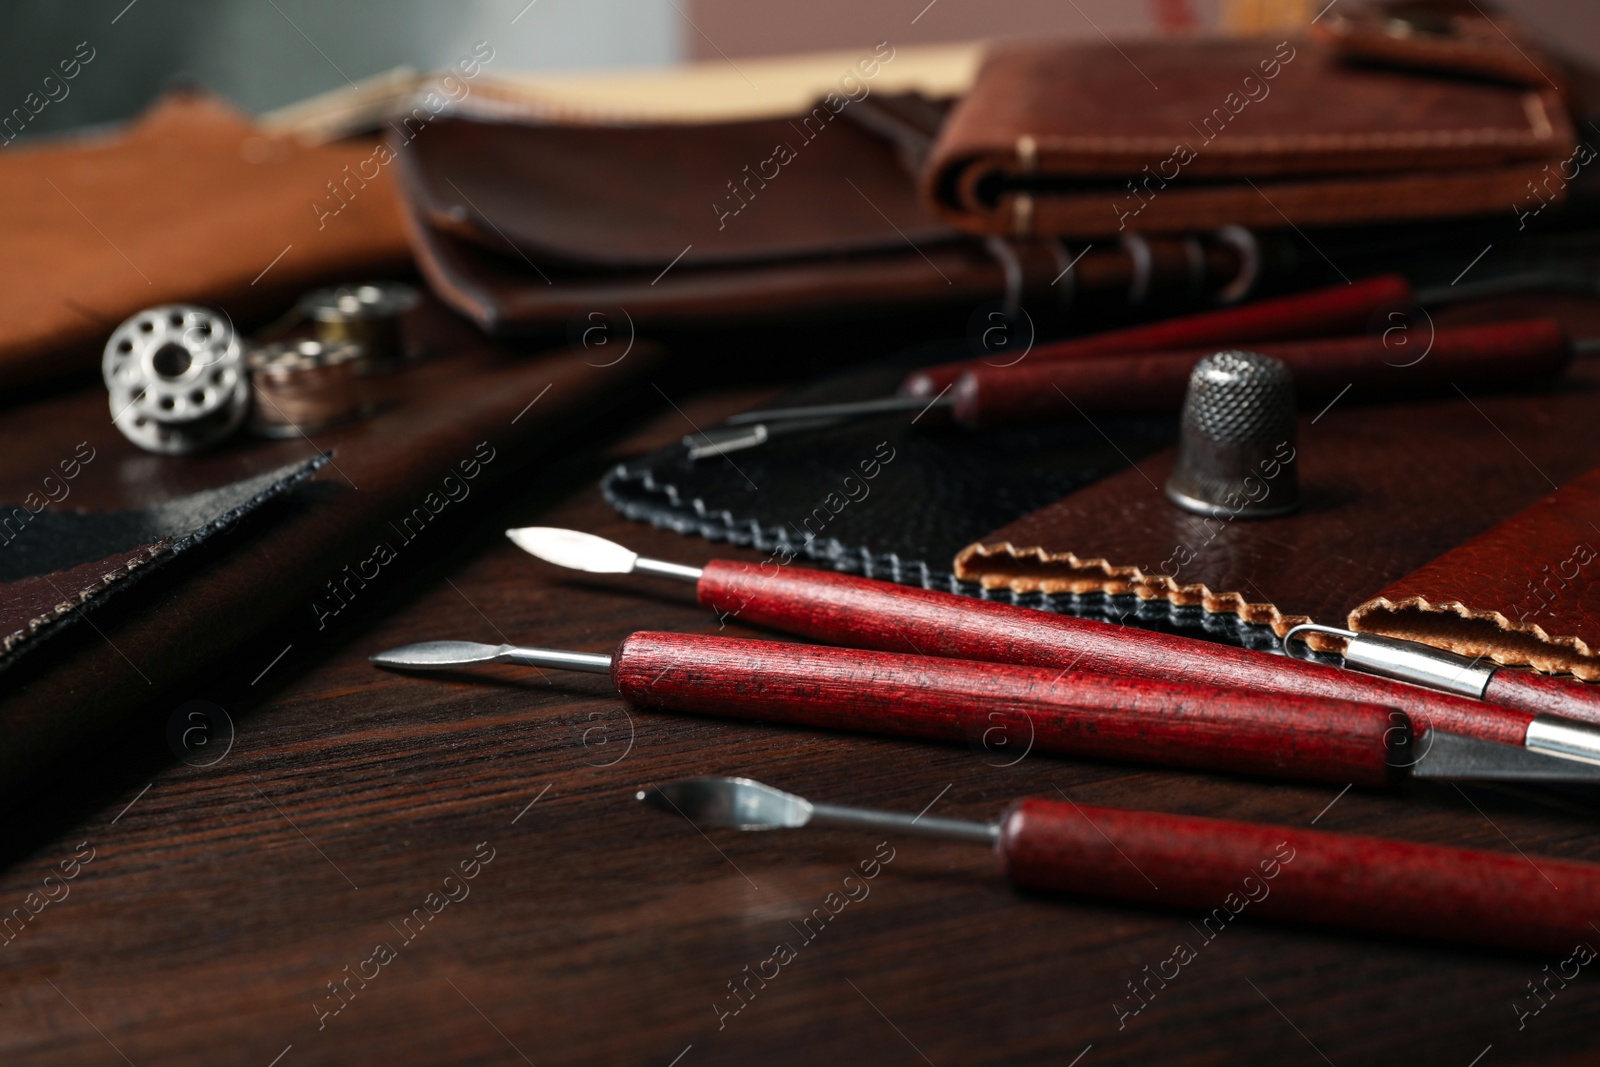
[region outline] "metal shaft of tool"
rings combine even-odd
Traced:
[[[1286,652],[1293,657],[1292,643],[1303,634],[1312,633],[1340,638],[1345,641],[1343,656],[1347,667],[1368,673],[1480,700],[1497,667],[1494,663],[1482,663],[1482,656],[1472,659],[1416,642],[1383,637],[1315,623],[1305,623],[1291,628],[1283,639]]]
[[[872,828],[931,837],[963,840],[993,845],[998,840],[999,825],[962,820],[917,816],[852,807],[813,803],[810,823]]]
[[[769,424],[761,422],[722,426],[685,436],[683,442],[690,460],[697,460],[755,448],[765,443],[775,435],[836,426],[845,419],[837,417],[783,420]]]
[[[497,658],[502,662],[545,668],[576,671],[610,675],[613,657],[601,654],[591,654],[558,650],[515,647],[501,653]]]
[[[806,419],[834,419],[898,413],[953,405],[955,399],[946,393],[933,399],[895,396],[865,401],[761,410],[736,414],[724,420],[727,426],[742,426],[757,423],[772,423]]]
[[[703,569],[669,562],[640,557],[635,559],[632,570],[637,573],[669,578],[692,583],[698,583],[703,573]]]

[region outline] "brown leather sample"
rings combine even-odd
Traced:
[[[1571,150],[1573,130],[1557,90],[1343,63],[1335,51],[1317,41],[1234,40],[1016,44],[997,47],[943,129],[921,181],[924,198],[937,216],[974,233],[1097,237],[1125,230],[1181,232],[1232,224],[1277,227],[1426,219],[1502,211],[1526,192],[1525,183]]]
[[[1600,470],[1593,470],[1479,536],[1414,571],[1355,609],[1350,616],[1350,628],[1418,641],[1507,665],[1528,665],[1545,672],[1569,672],[1588,681],[1600,680],[1600,495]]]
[[[1281,636],[1301,621],[1341,624],[1353,609],[1422,565],[1469,540],[1548,493],[1551,481],[1568,482],[1600,463],[1600,438],[1587,430],[1600,418],[1600,360],[1578,360],[1558,388],[1523,394],[1455,396],[1397,404],[1362,405],[1354,390],[1322,414],[1304,413],[1297,432],[1303,506],[1291,516],[1265,520],[1218,520],[1193,515],[1172,505],[1160,490],[1173,462],[1171,449],[1081,490],[982,539],[957,555],[957,577],[1019,592],[1123,592],[1230,613],[1271,627]],[[1314,648],[1339,647],[1315,638]]]
[[[166,97],[126,128],[28,144],[17,142],[0,149],[0,226],[6,253],[0,276],[0,386],[58,376],[99,364],[101,344],[118,323],[141,308],[172,301],[220,305],[235,315],[272,311],[316,283],[389,272],[409,261],[387,169],[373,160],[373,139],[311,147],[260,135],[248,118],[213,98],[180,92]]]
[[[1241,267],[1236,249],[1222,242],[1152,241],[1148,277],[1131,252],[1113,245],[1069,251],[1057,241],[992,248],[926,214],[908,168],[924,153],[943,115],[929,100],[870,97],[832,109],[824,103],[794,118],[686,126],[585,127],[450,120],[433,123],[424,134],[396,149],[407,224],[419,267],[439,297],[492,333],[560,331],[578,316],[622,307],[635,324],[665,327],[885,314],[1014,296],[1052,301],[1109,292],[1120,298],[1146,279],[1151,296],[1212,291],[1233,280]]]

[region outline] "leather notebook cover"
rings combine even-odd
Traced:
[[[0,273],[0,387],[97,368],[105,339],[121,321],[143,308],[169,301],[223,306],[233,316],[275,312],[315,285],[407,269],[409,258],[386,166],[373,161],[373,139],[311,147],[261,134],[248,117],[212,97],[175,92],[126,127],[65,138],[13,143],[0,152],[0,228],[6,251]]]
[[[1058,241],[993,248],[928,215],[917,195],[912,170],[925,155],[943,118],[943,107],[914,96],[868,98],[824,104],[791,118],[682,126],[570,126],[457,119],[439,122],[396,152],[407,225],[419,267],[439,297],[492,333],[547,332],[566,329],[575,316],[622,307],[636,324],[663,327],[896,314],[939,305],[1019,298],[1065,302],[1088,293],[1129,294],[1140,275],[1151,296],[1215,291],[1239,275],[1241,256],[1225,242],[1156,242],[1147,271],[1129,251],[1112,246],[1069,250]]]
[[[1593,470],[1497,526],[1409,574],[1357,608],[1350,616],[1350,628],[1418,641],[1471,656],[1485,656],[1502,665],[1528,665],[1545,672],[1569,672],[1585,680],[1600,681],[1600,470]]]
[[[924,198],[936,216],[974,233],[1099,237],[1125,231],[1192,231],[1229,224],[1271,228],[1422,219],[1500,212],[1526,194],[1526,183],[1570,152],[1574,133],[1558,92],[1546,83],[1536,87],[1341,61],[1337,50],[1311,40],[1220,39],[1210,40],[1014,44],[997,47],[943,129],[921,181]]]
[[[1269,625],[1280,637],[1299,622],[1343,623],[1353,610],[1413,572],[1550,494],[1551,483],[1566,484],[1600,464],[1600,438],[1585,429],[1600,419],[1600,359],[1579,359],[1559,384],[1545,391],[1467,396],[1453,393],[1410,402],[1364,404],[1356,388],[1323,413],[1303,412],[1297,442],[1303,506],[1290,516],[1261,520],[1208,519],[1177,508],[1161,492],[1174,456],[1169,448],[977,540],[957,555],[956,576],[1015,593],[1129,593]],[[1552,547],[1547,560],[1542,549],[1524,549],[1532,573],[1547,561],[1554,571],[1574,546]],[[1313,636],[1313,648],[1337,652],[1340,643]],[[1523,315],[1547,310],[1522,301],[1515,310]],[[1477,576],[1462,579],[1476,589]]]

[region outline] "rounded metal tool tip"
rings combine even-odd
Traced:
[[[1218,352],[1199,361],[1191,372],[1182,413],[1180,437],[1175,464],[1164,489],[1169,499],[1186,510],[1216,518],[1261,518],[1285,514],[1298,508],[1300,499],[1296,460],[1296,401],[1292,374],[1282,362],[1259,353],[1231,350]]]
[[[637,792],[636,799],[663,811],[674,812],[694,821],[744,830],[755,830],[802,827],[810,821],[813,809],[809,801],[750,779],[725,777],[689,779],[650,787]]]

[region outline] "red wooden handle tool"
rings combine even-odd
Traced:
[[[1375,311],[1410,303],[1413,290],[1400,275],[1383,275],[1356,282],[1143,325],[1035,347],[1026,357],[1031,364],[1118,354],[1208,346],[1234,347],[1259,342],[1358,333],[1366,330]],[[967,371],[993,366],[979,359],[943,364],[913,372],[902,385],[903,394],[931,397],[941,392]]]
[[[1369,335],[1251,345],[1251,350],[1282,360],[1293,374],[1297,397],[1302,405],[1320,406],[1354,384],[1357,396],[1394,396],[1450,389],[1505,389],[1559,376],[1573,355],[1570,340],[1558,324],[1546,319],[1436,330],[1431,339],[1414,337],[1403,347],[1387,347],[1382,337]],[[1025,362],[1014,367],[973,369],[961,376],[954,388],[953,419],[971,429],[1086,412],[1177,412],[1181,407],[1193,365],[1215,349],[1181,351],[1147,352],[1115,360],[1100,359],[1049,363]]]
[[[1484,700],[1537,713],[1551,714],[1590,723],[1600,724],[1600,686],[1565,678],[1557,678],[1509,668],[1499,668],[1493,674],[1483,693]]]
[[[1215,936],[1238,914],[1527,950],[1567,953],[1576,942],[1595,938],[1589,921],[1600,915],[1600,865],[1495,852],[1449,848],[1286,827],[1087,806],[1030,798],[1015,803],[1003,817],[997,850],[1003,871],[1020,886],[1202,911],[1190,949]]]
[[[1021,758],[1028,750],[1335,783],[1386,784],[1402,773],[1410,739],[1410,724],[1402,712],[1378,705],[1277,694],[1260,694],[1189,684],[1124,679],[1086,673],[808,645],[640,631],[625,639],[612,658],[612,680],[623,697],[635,704],[847,730],[978,744]]]
[[[1083,671],[1129,678],[1251,690],[1259,694],[1302,695],[1390,706],[1405,710],[1419,732],[1428,726],[1490,741],[1522,745],[1534,714],[1335,667],[1206,642],[825,571],[713,560],[705,568],[696,588],[699,602],[724,616],[817,640],[856,648]]]

